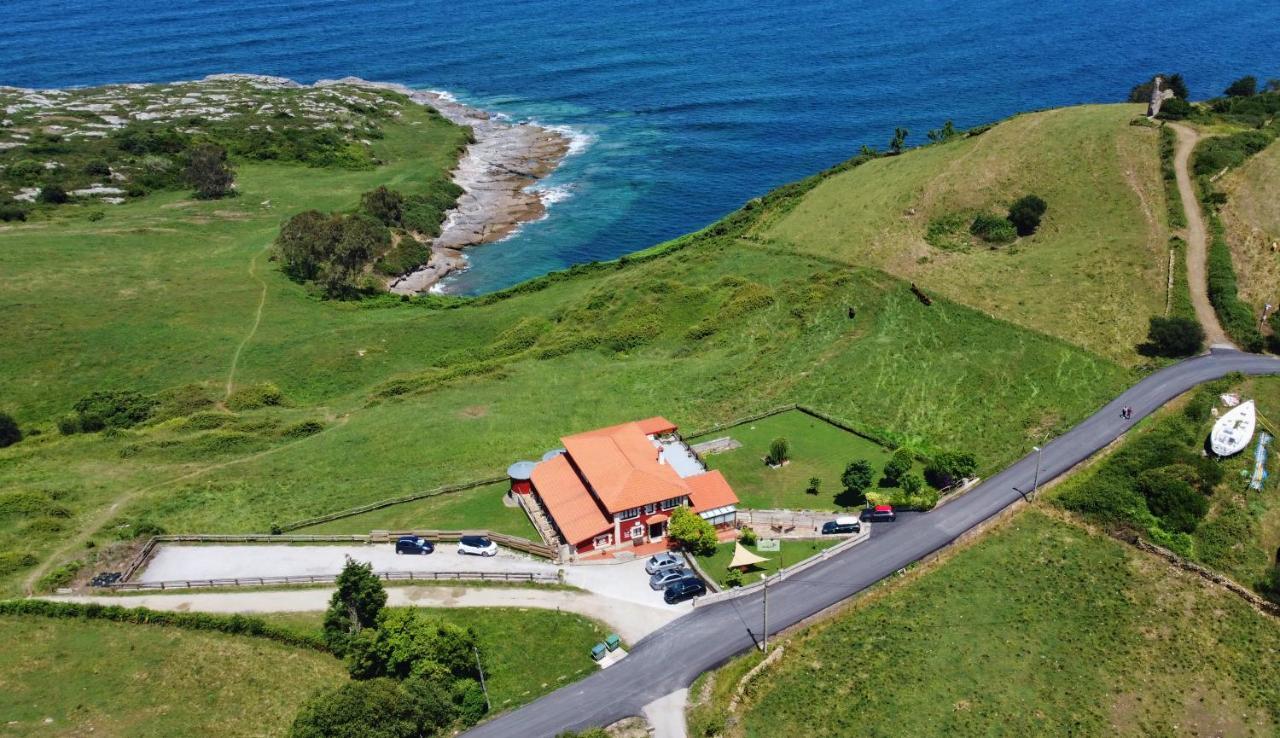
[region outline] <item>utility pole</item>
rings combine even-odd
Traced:
[[[492,709],[489,695],[487,691],[487,686],[478,650],[474,645],[473,647],[473,651],[475,655],[482,688],[486,701],[486,708],[487,712],[491,712]]]
[[[763,594],[763,615],[762,638],[762,648],[763,652],[767,657],[768,651],[768,629],[767,604],[768,578],[764,579]]]
[[[1031,496],[1034,500],[1038,487],[1038,477],[1040,472],[1042,449],[1039,445],[1033,447],[1036,452],[1036,464],[1035,473],[1033,481],[1033,488]]]

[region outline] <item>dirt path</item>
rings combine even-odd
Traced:
[[[224,400],[229,399],[233,391],[235,374],[238,367],[238,363],[245,348],[255,335],[262,319],[267,293],[267,283],[256,273],[258,256],[270,249],[270,243],[252,257],[249,267],[249,276],[260,285],[260,295],[253,322],[249,332],[237,347],[232,358],[226,383]]]
[[[1195,192],[1189,175],[1188,162],[1199,136],[1192,128],[1178,124],[1169,124],[1177,134],[1178,144],[1174,161],[1176,180],[1187,221],[1187,266],[1190,295],[1197,317],[1203,328],[1210,346],[1235,347],[1221,327],[1207,293],[1206,259],[1207,255],[1207,233]]]
[[[593,593],[520,587],[490,588],[462,586],[444,587],[412,586],[387,588],[389,606],[450,607],[510,607],[548,609],[578,613],[605,623],[632,645],[685,612],[680,610],[641,606]],[[330,588],[242,592],[211,592],[110,596],[50,596],[50,600],[108,604],[166,611],[228,613],[316,612],[325,610],[334,590]]]
[[[79,527],[80,532],[65,540],[63,544],[43,560],[24,580],[24,591],[29,595],[33,593],[36,582],[47,573],[54,563],[61,560],[72,550],[83,550],[86,541],[112,519],[117,511],[144,493],[178,482],[183,481],[220,469],[258,459],[310,440],[345,425],[350,417],[342,416],[320,433],[297,439],[281,445],[242,457],[202,467],[174,477],[126,492]]]

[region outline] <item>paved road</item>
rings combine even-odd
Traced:
[[[465,733],[474,738],[534,738],[606,724],[640,713],[645,705],[690,683],[701,673],[754,646],[761,627],[761,597],[757,594],[709,605],[670,623],[639,642],[622,662]],[[878,526],[872,539],[769,588],[770,632],[780,630],[851,596],[913,562],[951,543],[960,535],[1007,507],[1021,497],[1014,487],[1031,490],[1037,460],[1032,453],[958,499],[929,513]],[[1076,427],[1043,448],[1040,483],[1055,478],[1111,442],[1140,419],[1196,385],[1237,371],[1247,374],[1280,374],[1280,359],[1220,349],[1150,375]],[[1134,407],[1134,421],[1120,419],[1121,406]]]

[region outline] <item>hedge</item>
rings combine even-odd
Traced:
[[[1252,308],[1238,297],[1237,279],[1221,219],[1210,209],[1207,214],[1210,223],[1211,239],[1207,256],[1207,282],[1208,296],[1227,334],[1247,351],[1258,352],[1263,349],[1263,342]]]
[[[169,612],[94,603],[80,603],[35,599],[0,600],[0,615],[45,617],[59,619],[103,620],[124,623],[167,626],[185,629],[264,638],[292,646],[307,648],[326,653],[330,650],[319,633],[309,634],[273,625],[259,618],[240,615],[221,615],[187,612]]]

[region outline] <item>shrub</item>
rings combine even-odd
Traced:
[[[919,474],[909,473],[901,477],[899,485],[906,495],[916,495],[924,488],[924,480]]]
[[[1233,81],[1223,93],[1229,97],[1249,97],[1255,95],[1257,91],[1257,81],[1256,77],[1249,75]]]
[[[362,212],[388,226],[398,226],[402,225],[404,198],[398,191],[391,190],[384,186],[379,187],[362,195],[360,208]]]
[[[1222,136],[1206,137],[1197,144],[1193,154],[1193,173],[1198,176],[1211,176],[1226,168],[1238,167],[1250,157],[1266,148],[1274,137],[1266,132],[1253,130]]]
[[[29,552],[6,551],[0,553],[0,576],[6,576],[20,570],[34,566],[39,562],[38,558]]]
[[[111,173],[110,165],[105,160],[99,159],[95,159],[86,162],[82,170],[87,176],[98,178],[110,177]]]
[[[1152,316],[1150,320],[1147,349],[1154,355],[1169,357],[1183,357],[1197,354],[1201,351],[1205,338],[1203,329],[1197,320],[1184,317],[1170,317]]]
[[[1143,472],[1137,479],[1137,488],[1146,499],[1148,508],[1161,522],[1163,527],[1171,531],[1189,533],[1195,530],[1199,522],[1208,512],[1209,504],[1206,498],[1194,489],[1179,471],[1170,467],[1164,467]]]
[[[27,217],[27,209],[15,203],[2,203],[0,206],[0,221],[5,222],[19,222],[26,221]]]
[[[285,403],[284,395],[278,387],[270,382],[236,388],[227,399],[226,403],[228,408],[239,411],[268,407],[280,406]]]
[[[944,490],[949,488],[975,473],[977,466],[975,457],[970,453],[948,451],[937,454],[926,466],[924,475],[929,484],[939,490]]]
[[[899,486],[902,479],[911,469],[914,463],[914,456],[906,449],[897,449],[884,466],[881,484],[888,487]]]
[[[36,589],[40,591],[50,591],[67,586],[74,580],[76,575],[83,567],[83,562],[77,560],[65,563],[55,568],[40,578],[36,584]]]
[[[1238,297],[1236,274],[1222,224],[1216,213],[1209,212],[1208,217],[1211,233],[1211,240],[1207,256],[1207,289],[1209,298],[1226,332],[1247,351],[1260,351],[1264,345],[1252,309]]]
[[[779,437],[771,440],[767,460],[769,464],[778,465],[789,459],[789,445],[785,438]]]
[[[1190,103],[1183,99],[1175,97],[1163,102],[1157,117],[1163,120],[1182,120],[1191,115],[1194,109]]]
[[[976,216],[970,227],[970,232],[987,243],[1002,244],[1009,243],[1015,240],[1017,233],[1015,227],[1008,219],[990,214],[983,213]]]
[[[68,203],[70,197],[66,191],[61,185],[51,183],[43,186],[38,194],[36,198],[37,202],[56,205]]]
[[[60,417],[56,422],[59,432],[64,435],[71,435],[80,432],[80,426],[78,416],[71,414]]]
[[[7,413],[0,412],[0,448],[4,448],[17,443],[22,440],[22,432],[16,421]]]
[[[724,585],[729,588],[736,588],[742,586],[744,578],[743,573],[738,569],[728,569],[724,578]]]
[[[1173,91],[1175,98],[1185,100],[1189,98],[1189,91],[1182,74],[1176,73],[1174,74],[1164,74],[1160,75],[1163,79],[1162,89]],[[1155,80],[1154,76],[1143,83],[1134,86],[1129,93],[1128,101],[1136,103],[1149,103]],[[1173,99],[1165,101],[1166,106]]]
[[[479,647],[475,633],[471,629],[434,619],[415,609],[382,610],[377,617],[377,627],[360,630],[350,641],[347,656],[349,670],[354,678],[365,679],[387,676],[404,679],[412,675],[427,675],[469,679],[478,675],[476,657]]]
[[[820,492],[821,481],[819,477],[811,477],[808,482],[805,492],[812,495],[816,495]]]
[[[748,526],[741,529],[739,535],[739,541],[745,546],[755,546],[758,541],[758,536],[754,529]]]
[[[321,421],[315,420],[304,420],[291,425],[280,432],[281,437],[294,439],[307,437],[322,432],[325,426]]]
[[[668,536],[683,547],[696,555],[709,555],[714,553],[718,542],[713,525],[685,506],[673,508],[668,528]]]
[[[388,679],[373,679],[365,681],[349,681],[335,688],[319,692],[304,703],[290,729],[289,738],[334,738],[340,736],[356,738],[416,738],[422,735],[418,709],[411,698],[395,681]]]
[[[132,390],[116,390],[114,391],[96,391],[76,402],[73,408],[76,414],[78,429],[84,432],[92,432],[106,428],[125,428],[134,426],[149,419],[158,403],[154,398]]]
[[[1042,218],[1048,207],[1044,200],[1033,194],[1028,194],[1015,201],[1011,206],[1008,213],[1007,219],[1013,226],[1019,236],[1028,236],[1034,233],[1038,227]]]
[[[186,181],[195,188],[197,199],[219,199],[233,192],[234,172],[227,160],[227,153],[225,149],[215,144],[203,144],[189,151],[188,161],[184,171]]]

